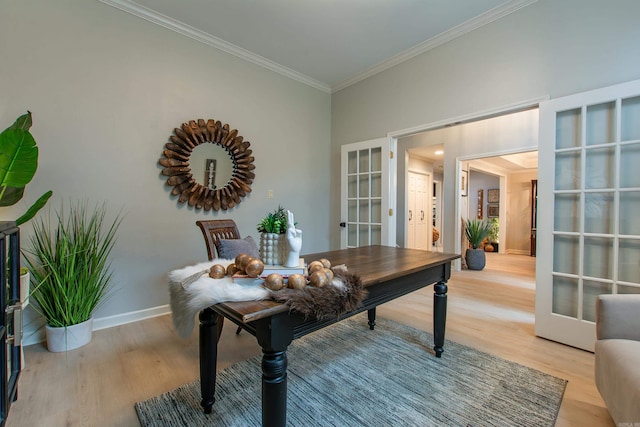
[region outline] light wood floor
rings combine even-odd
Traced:
[[[197,379],[198,375],[198,345],[197,332],[189,340],[182,340],[175,335],[169,315],[95,332],[93,341],[87,347],[66,353],[50,353],[40,344],[26,348],[26,367],[21,376],[18,400],[12,405],[7,427],[30,426],[139,426],[133,404]],[[614,426],[594,384],[594,354],[546,340],[534,336],[534,281],[535,259],[527,256],[488,254],[487,267],[481,272],[466,271],[454,272],[449,284],[447,339],[470,346],[569,380],[556,426]],[[378,307],[378,315],[431,331],[432,288],[430,287]],[[225,326],[219,352],[219,369],[257,354],[261,351],[252,337],[246,333],[236,336],[232,326]]]

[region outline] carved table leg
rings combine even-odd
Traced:
[[[211,413],[213,405],[215,401],[215,391],[217,356],[218,322],[220,317],[212,308],[208,308],[201,311],[199,315],[200,324],[199,329],[199,347],[201,394],[202,398],[201,405],[207,414]]]
[[[447,303],[447,286],[445,282],[439,282],[434,285],[435,294],[434,295],[434,310],[433,314],[434,328],[434,349],[436,357],[441,357],[444,350],[443,349],[445,334]]]
[[[288,313],[284,313],[268,318],[262,319],[256,322],[256,337],[263,351],[262,366],[262,427],[285,427],[287,411],[287,357],[286,352],[288,345],[293,341],[293,329]]]
[[[373,308],[368,310],[368,323],[370,330],[374,330],[376,323],[375,321],[376,317],[376,309],[375,307]]]
[[[262,369],[262,410],[263,426],[284,427],[286,423],[287,399],[287,358],[286,351],[271,351],[263,350]]]

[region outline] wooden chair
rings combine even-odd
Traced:
[[[200,220],[195,223],[201,230],[204,236],[209,260],[212,260],[219,257],[220,249],[220,239],[240,239],[241,237],[237,226],[233,220]]]
[[[205,241],[209,260],[212,260],[218,257],[220,252],[220,239],[240,239],[241,237],[235,221],[227,219],[224,220],[202,220],[196,221],[196,225],[200,228],[203,234]],[[224,323],[224,316],[218,316],[217,328],[218,340],[220,339],[222,330]],[[236,334],[240,333],[242,328],[238,327]]]

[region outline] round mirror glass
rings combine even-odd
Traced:
[[[193,176],[199,184],[211,190],[222,188],[227,185],[233,174],[233,161],[228,151],[218,144],[208,142],[199,145],[193,149],[189,158],[189,163]]]

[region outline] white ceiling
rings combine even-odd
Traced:
[[[538,168],[538,151],[525,152],[484,158],[470,161],[471,167],[485,171],[494,171],[498,174],[503,173],[514,173],[532,170]],[[423,158],[434,163],[434,172],[441,172],[443,168],[444,154],[444,144],[433,145],[421,147],[416,147],[408,150],[410,154]]]
[[[537,0],[179,0],[99,0],[105,3],[241,57],[325,91],[334,92],[526,6]]]

